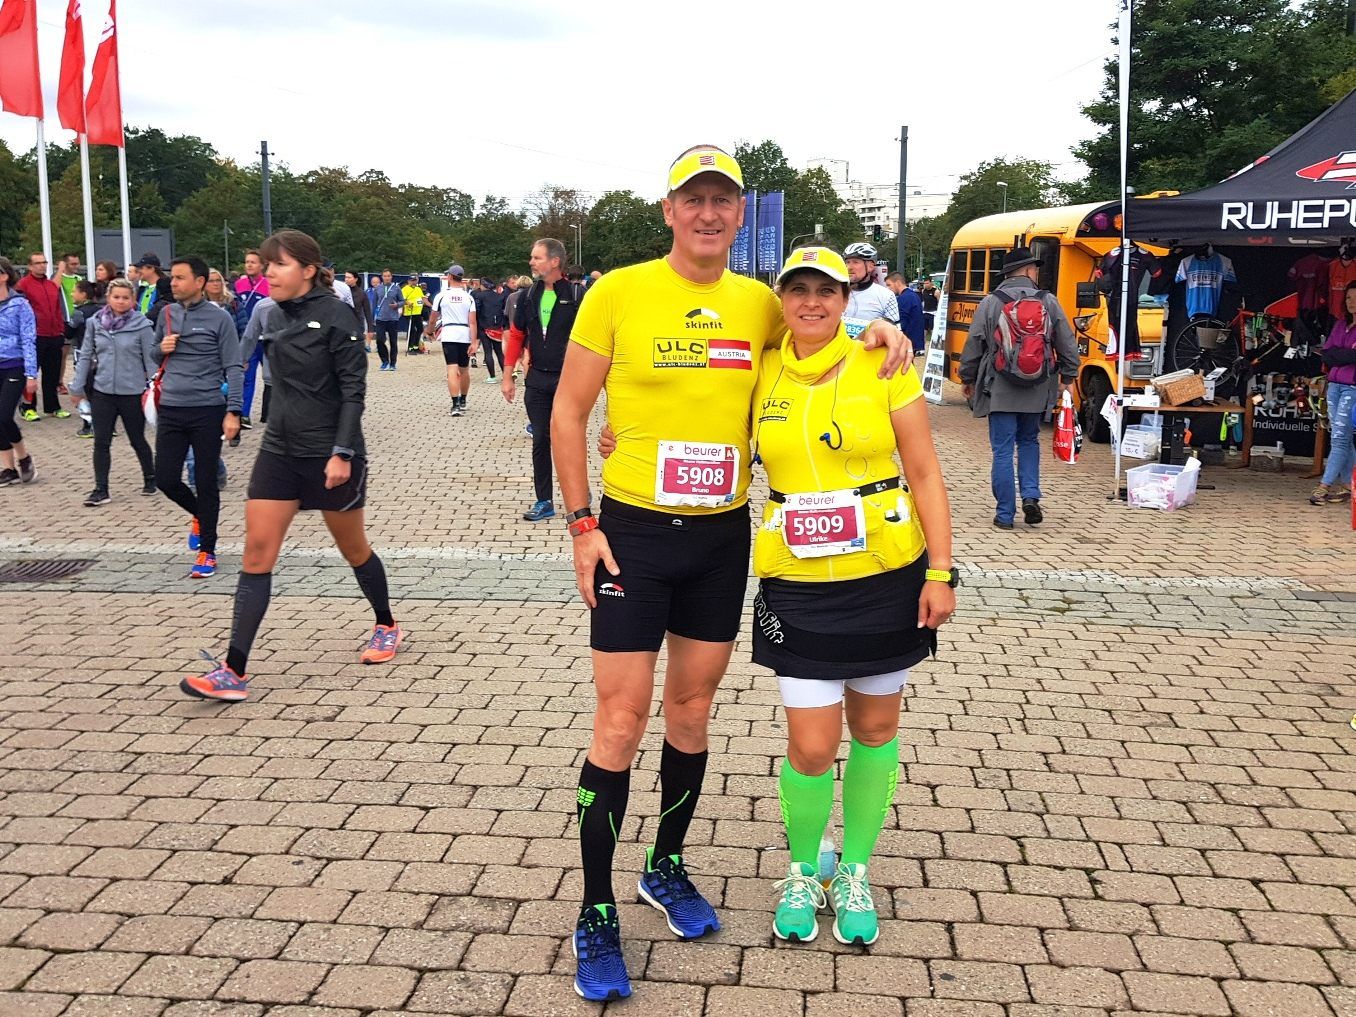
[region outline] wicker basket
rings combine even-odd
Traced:
[[[1205,395],[1205,383],[1202,375],[1188,371],[1179,371],[1152,379],[1152,383],[1163,402],[1169,405],[1186,405],[1197,399],[1203,399]]]

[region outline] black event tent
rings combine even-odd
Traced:
[[[1128,204],[1127,233],[1135,240],[1162,244],[1210,242],[1220,246],[1334,246],[1342,238],[1356,236],[1356,94],[1354,90],[1300,131],[1239,172],[1212,187],[1176,197],[1135,199]]]

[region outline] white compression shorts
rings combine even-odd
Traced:
[[[844,680],[806,679],[778,676],[783,702],[787,708],[815,708],[829,706],[844,702],[845,690],[850,689],[862,695],[885,696],[901,692],[908,682],[909,669],[898,671]]]

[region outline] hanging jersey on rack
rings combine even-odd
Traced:
[[[1298,299],[1298,309],[1302,312],[1312,311],[1326,304],[1329,272],[1329,259],[1320,254],[1312,253],[1300,259],[1288,270],[1287,277],[1295,286]]]
[[[1117,247],[1106,254],[1097,271],[1097,288],[1106,295],[1109,331],[1112,341],[1107,350],[1108,356],[1121,352],[1117,338],[1120,326],[1122,285],[1121,248]],[[1138,296],[1146,275],[1155,280],[1163,273],[1158,259],[1148,252],[1136,246],[1130,250],[1130,292],[1133,301],[1127,314],[1125,352],[1129,354],[1140,353],[1140,341],[1138,329]]]
[[[1236,283],[1237,279],[1231,260],[1217,252],[1205,257],[1198,254],[1183,260],[1177,268],[1176,282],[1185,282],[1187,311],[1188,317],[1214,316],[1218,310],[1224,283]]]

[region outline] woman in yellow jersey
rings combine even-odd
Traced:
[[[871,944],[879,932],[867,874],[869,859],[894,797],[898,768],[898,717],[909,668],[936,650],[936,628],[950,617],[955,606],[949,505],[916,373],[908,371],[884,381],[877,374],[884,352],[850,341],[841,321],[848,301],[849,274],[841,256],[823,247],[794,250],[777,280],[787,332],[781,346],[764,352],[754,400],[753,462],[763,462],[771,490],[754,548],[754,570],[762,582],[755,602],[754,661],[776,671],[787,710],[788,746],[778,783],[792,860],[773,922],[777,938],[808,942],[817,936],[816,910],[827,902],[815,865],[834,799],[834,765],[845,713],[852,743],[843,774],[843,847],[827,896],[835,913],[833,933],[840,942]],[[902,479],[892,457],[897,452],[904,471]]]

